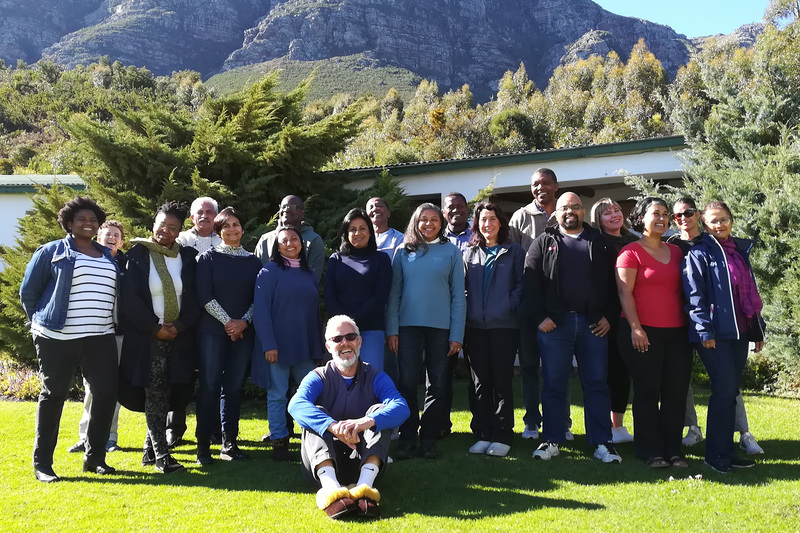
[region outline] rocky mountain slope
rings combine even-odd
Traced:
[[[623,59],[641,37],[672,75],[688,60],[690,40],[666,26],[610,13],[590,0],[37,0],[0,0],[0,59],[13,63],[20,59],[30,63],[44,58],[69,66],[91,62],[104,55],[127,64],[145,66],[157,74],[167,74],[174,70],[193,69],[207,76],[222,71],[279,59],[310,61],[360,54],[384,66],[398,67],[437,81],[443,91],[468,83],[478,98],[488,97],[505,70],[517,68],[522,61],[539,88],[544,87],[554,68],[563,62],[614,49]]]

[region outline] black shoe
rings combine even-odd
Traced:
[[[721,463],[705,460],[704,464],[708,466],[715,472],[721,474],[729,474],[733,472],[733,467],[730,465],[726,465]]]
[[[215,433],[210,436],[210,443],[214,445],[218,445],[222,444],[222,438],[221,434],[217,433]]]
[[[114,474],[116,471],[116,469],[106,464],[105,462],[97,463],[96,464],[89,461],[84,461],[83,466],[83,471],[93,473],[100,475],[105,475]]]
[[[222,446],[220,454],[220,459],[228,461],[241,461],[248,460],[249,456],[238,448],[235,435],[223,433],[222,438]]]
[[[34,474],[36,479],[41,482],[45,483],[49,483],[56,482],[60,481],[60,477],[54,472],[51,466],[42,466],[38,467],[34,467]]]
[[[422,454],[423,458],[428,459],[436,459],[438,456],[437,449],[435,441],[422,441]]]
[[[85,451],[85,443],[82,439],[75,444],[69,448],[68,449],[68,453],[84,453]]]
[[[445,428],[443,428],[438,431],[437,436],[438,439],[442,439],[442,438],[446,437],[452,433],[452,429],[449,427]]]
[[[166,435],[168,448],[172,449],[179,445],[183,442],[183,433],[178,434],[174,431],[170,429],[166,429]]]
[[[156,461],[156,458],[154,450],[151,446],[143,450],[142,463],[143,466],[147,466],[154,465]]]
[[[201,437],[197,436],[197,457],[196,462],[200,465],[209,465],[213,463],[213,459],[211,455],[210,444],[210,440],[205,437]]]
[[[416,444],[412,441],[403,441],[401,440],[398,445],[395,457],[399,460],[403,460],[413,458],[416,454]]]
[[[272,459],[278,462],[288,462],[292,460],[292,457],[288,447],[289,443],[289,436],[282,439],[271,439],[273,449],[272,454]]]
[[[731,460],[731,467],[743,469],[744,468],[751,468],[755,466],[756,462],[752,459],[737,457],[739,456],[734,456]]]
[[[164,474],[168,474],[180,471],[185,470],[185,467],[176,460],[169,454],[162,458],[157,458],[155,462],[155,466],[156,470]]]

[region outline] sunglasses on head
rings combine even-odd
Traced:
[[[698,211],[695,209],[690,208],[681,213],[675,213],[673,214],[673,218],[677,220],[678,219],[682,217],[690,218],[694,216]]]
[[[357,339],[359,335],[354,332],[351,332],[346,334],[333,336],[329,340],[335,343],[339,343],[343,340],[347,340],[347,341],[351,342]]]

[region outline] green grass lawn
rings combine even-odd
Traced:
[[[455,433],[440,441],[440,459],[432,461],[419,459],[391,464],[381,485],[383,519],[377,522],[332,523],[314,504],[314,492],[302,481],[299,463],[275,464],[259,438],[268,429],[261,402],[246,403],[242,424],[243,447],[253,460],[236,464],[219,461],[204,469],[194,465],[194,440],[179,447],[174,455],[188,466],[187,472],[166,476],[140,464],[145,427],[143,415],[122,410],[119,441],[124,451],[109,454],[108,461],[120,474],[103,478],[81,472],[82,455],[65,452],[75,442],[82,403],[70,402],[65,406],[54,468],[64,481],[50,485],[37,482],[32,475],[31,458],[35,410],[34,402],[0,402],[0,432],[7,455],[0,468],[1,531],[197,531],[201,532],[363,530],[408,531],[663,531],[800,531],[800,450],[797,401],[751,394],[745,397],[752,430],[766,451],[755,468],[726,476],[717,475],[702,465],[702,443],[689,451],[690,469],[651,470],[634,457],[633,444],[619,445],[622,465],[605,465],[592,458],[584,435],[580,388],[574,380],[572,394],[575,441],[562,448],[562,454],[548,462],[536,462],[530,457],[537,443],[516,438],[508,458],[468,455],[467,448],[473,443],[466,406],[466,382],[457,382],[453,417]],[[708,391],[696,388],[699,413],[704,420]],[[522,410],[516,410],[517,430],[521,429]],[[297,455],[298,443],[293,441],[292,448]],[[190,417],[190,434],[195,425]]]

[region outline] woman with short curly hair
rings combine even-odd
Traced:
[[[125,333],[122,352],[122,372],[133,387],[144,388],[144,409],[147,427],[142,464],[147,465],[154,464],[157,471],[165,474],[183,470],[183,466],[170,455],[166,435],[166,419],[170,406],[171,387],[191,383],[196,366],[196,348],[195,327],[200,317],[200,309],[195,291],[196,253],[195,248],[179,246],[176,239],[186,218],[186,207],[176,202],[167,202],[156,209],[152,237],[133,239],[134,245],[129,252],[123,292],[122,314]]]
[[[41,482],[54,482],[60,479],[52,469],[53,458],[63,406],[76,367],[80,367],[95,396],[90,412],[83,471],[109,475],[116,470],[105,463],[106,446],[117,397],[117,365],[113,312],[116,301],[118,269],[108,249],[93,240],[106,216],[103,210],[89,197],[79,197],[67,202],[58,214],[58,221],[67,234],[64,238],[39,246],[27,266],[20,290],[22,307],[31,323],[31,331],[38,358],[42,385],[37,410],[33,460],[35,477]]]

